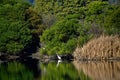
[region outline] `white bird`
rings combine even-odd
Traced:
[[[61,58],[56,52],[58,60],[61,60]]]

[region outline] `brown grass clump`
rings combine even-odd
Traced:
[[[120,57],[120,37],[118,36],[101,36],[101,37],[94,39],[91,40],[85,45],[81,48],[75,48],[77,49],[73,52],[75,53],[73,54],[76,59],[112,59],[110,58],[115,59]]]

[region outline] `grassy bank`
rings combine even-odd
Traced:
[[[112,59],[119,58],[120,56],[120,37],[118,36],[101,36],[101,37],[90,40],[89,42],[82,47],[80,48],[81,47],[75,48],[77,49],[73,52],[75,53],[73,54],[76,59]]]

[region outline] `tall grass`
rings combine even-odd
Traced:
[[[74,54],[73,54],[76,59],[112,59],[110,58],[115,59],[120,57],[120,37],[118,36],[101,36],[101,37],[90,40],[89,42],[82,47],[80,49],[78,46],[74,52]]]

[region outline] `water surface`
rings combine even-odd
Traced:
[[[59,61],[43,62],[39,62],[39,60],[30,58],[27,59],[15,61],[5,62],[0,64],[0,80],[120,80],[120,62],[118,61],[104,61],[100,62],[92,61],[79,61],[65,62]]]

